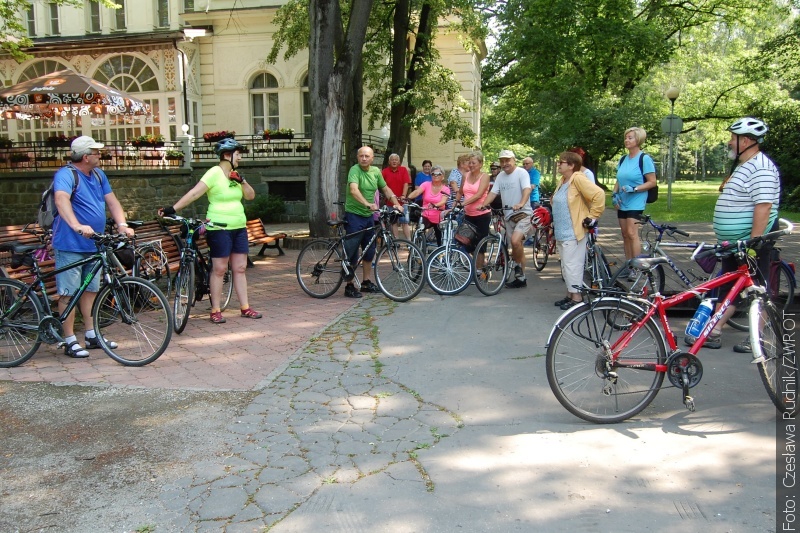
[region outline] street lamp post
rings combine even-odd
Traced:
[[[682,119],[674,114],[674,108],[675,102],[680,94],[680,90],[676,87],[672,86],[666,90],[666,97],[671,101],[671,108],[670,115],[662,121],[662,132],[669,135],[668,156],[667,183],[668,187],[667,192],[667,210],[671,212],[672,198],[672,185],[675,179],[676,171],[674,157],[674,147],[677,134],[682,130]]]

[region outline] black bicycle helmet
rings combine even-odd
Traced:
[[[728,130],[737,135],[747,136],[754,139],[759,143],[763,143],[765,134],[769,131],[767,125],[762,121],[758,119],[749,117],[745,117],[737,121],[730,126]]]
[[[233,138],[226,138],[216,143],[214,150],[217,155],[220,155],[224,153],[238,151],[236,150],[242,151],[244,147]]]

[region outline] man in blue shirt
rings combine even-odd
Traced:
[[[107,177],[99,167],[102,145],[89,136],[80,136],[71,143],[70,164],[58,170],[54,178],[54,199],[58,212],[53,224],[53,243],[56,270],[96,253],[96,247],[92,239],[93,233],[104,233],[106,224],[106,206],[110,212],[120,232],[132,236],[134,232],[126,223],[125,211],[112,191]],[[59,312],[63,312],[81,284],[83,279],[91,270],[92,264],[62,272],[56,276]],[[99,277],[95,276],[77,303],[84,320],[86,349],[100,348],[93,326],[91,311],[99,286]],[[89,353],[80,345],[74,333],[75,310],[72,311],[63,324],[66,356],[77,358],[88,357]],[[108,342],[113,349],[117,343]],[[75,180],[77,174],[77,187]]]
[[[530,201],[532,209],[537,209],[540,205],[540,192],[539,187],[541,176],[540,171],[534,167],[534,163],[532,157],[525,157],[522,163],[524,169],[529,173],[531,188]],[[529,246],[533,244],[533,237],[528,237],[523,245]]]

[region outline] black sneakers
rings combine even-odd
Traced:
[[[352,283],[348,283],[345,288],[345,296],[351,298],[360,298],[362,297],[362,293],[358,291]]]
[[[374,283],[369,280],[365,280],[361,285],[360,292],[365,293],[379,293],[380,291],[379,287]]]
[[[522,288],[527,286],[527,280],[525,279],[521,279],[515,278],[512,282],[506,283],[505,287],[508,288]]]

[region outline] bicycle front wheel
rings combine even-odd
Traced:
[[[774,304],[763,298],[756,298],[751,304],[749,310],[750,338],[754,356],[759,360],[758,367],[760,376],[770,398],[779,411],[793,414],[796,410],[797,361],[793,350],[789,353],[784,352],[784,338],[782,324],[779,313]]]
[[[503,246],[500,235],[489,235],[479,242],[473,255],[473,270],[475,274],[476,286],[481,293],[487,296],[493,296],[501,291],[508,275],[509,267],[509,261],[507,249]],[[483,262],[481,266],[477,266],[479,262]]]
[[[343,256],[340,250],[339,241],[324,239],[320,239],[312,241],[303,248],[298,257],[296,264],[296,275],[301,288],[310,296],[317,298],[327,298],[338,290],[343,280],[342,271]]]
[[[174,331],[179,334],[183,332],[188,321],[190,310],[194,302],[195,282],[195,263],[187,259],[182,262],[175,283],[175,295],[173,301],[173,316]]]
[[[427,282],[436,293],[443,295],[456,295],[463,291],[469,284],[472,278],[472,261],[469,255],[455,245],[450,244],[441,246],[432,252],[426,260],[425,277]]]
[[[588,250],[584,273],[584,282],[587,287],[594,289],[601,289],[609,287],[609,282],[611,277],[607,261],[604,254],[598,246],[594,246],[593,250]]]
[[[542,271],[547,264],[549,253],[548,228],[538,228],[535,232],[533,238],[533,263],[537,271]]]
[[[770,301],[772,301],[776,310],[780,311],[787,310],[794,300],[795,287],[793,281],[794,277],[789,266],[781,261],[777,268],[772,273],[769,283],[768,292]],[[749,328],[748,309],[737,309],[727,323],[739,331],[747,331]]]
[[[136,257],[133,270],[133,275],[152,282],[160,289],[165,296],[169,297],[172,290],[172,280],[170,275],[168,259],[162,250],[154,246],[144,246],[136,250]]]
[[[649,320],[634,333],[630,333],[632,324],[638,321],[643,311],[638,306],[621,299],[603,299],[590,305],[584,304],[573,308],[559,319],[546,353],[546,367],[548,382],[557,400],[569,411],[580,418],[595,423],[616,423],[635,416],[650,404],[655,397],[664,379],[664,373],[656,371],[652,365],[665,363],[666,351],[665,342],[655,321]],[[618,324],[629,324],[625,328]]]
[[[103,350],[114,360],[126,366],[144,366],[156,360],[166,349],[171,339],[173,329],[169,309],[169,302],[160,290],[151,282],[135,277],[117,278],[101,289],[94,302],[92,313],[98,341]],[[112,342],[118,345],[112,349]]]
[[[402,239],[394,239],[381,249],[375,259],[374,269],[377,285],[386,296],[394,301],[405,302],[417,296],[424,285],[424,277],[423,273],[424,261],[421,251],[409,241]]]
[[[16,280],[2,278],[0,282],[0,368],[9,368],[17,366],[27,361],[38,349],[41,343],[39,336],[39,324],[43,315],[42,305],[34,293],[20,300],[20,293],[27,288],[22,282]]]

